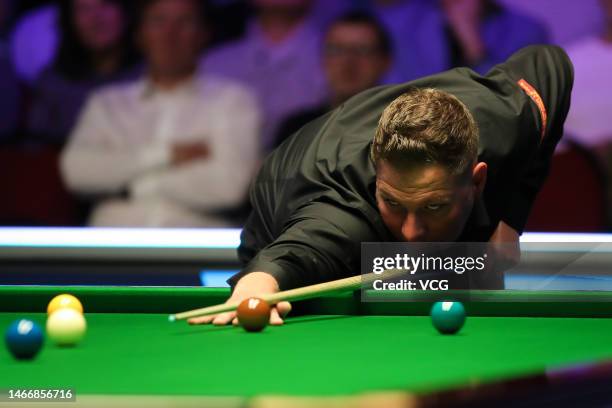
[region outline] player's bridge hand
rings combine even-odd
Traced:
[[[263,272],[252,272],[241,278],[237,283],[232,295],[225,303],[239,303],[243,300],[253,297],[260,297],[264,295],[275,293],[279,291],[278,283],[274,277],[267,273]],[[234,326],[239,324],[235,311],[212,315],[192,318],[188,320],[188,324],[203,324],[226,325],[232,323]],[[284,322],[284,318],[291,310],[291,303],[283,301],[275,305],[271,308],[269,325],[282,325]]]

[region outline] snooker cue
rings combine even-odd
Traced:
[[[371,273],[363,275],[359,275],[327,282],[321,283],[260,296],[259,298],[265,301],[271,306],[282,301],[295,301],[308,299],[316,297],[332,292],[353,290],[358,288],[363,284],[372,282],[378,279],[382,280],[405,274],[407,270],[389,269],[380,274]],[[168,316],[169,321],[183,320],[189,318],[221,313],[236,310],[241,302],[241,301],[200,308],[171,315]]]

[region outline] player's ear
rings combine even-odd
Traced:
[[[479,195],[482,193],[486,184],[488,168],[486,162],[477,162],[474,166],[472,170],[472,181],[475,193]]]

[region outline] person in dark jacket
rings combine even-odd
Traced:
[[[355,275],[360,271],[360,242],[406,241],[410,242],[453,241],[509,243],[518,251],[518,241],[537,193],[545,180],[553,152],[562,135],[564,122],[569,108],[573,74],[571,62],[563,50],[553,46],[531,46],[521,50],[483,76],[467,68],[459,68],[400,85],[380,87],[360,93],[335,110],[309,124],[268,157],[251,187],[250,197],[253,210],[243,230],[238,254],[244,266],[229,282],[233,287],[231,301]],[[225,324],[236,320],[233,312],[192,319],[191,323]],[[281,301],[274,309],[270,323],[279,325],[291,306]]]
[[[135,78],[140,72],[140,58],[135,48],[135,40],[132,35],[133,5],[128,0],[69,0],[60,3],[59,27],[61,31],[61,41],[53,63],[44,69],[34,86],[32,104],[26,119],[26,129],[29,134],[29,139],[34,142],[62,147],[73,129],[88,97],[94,90],[112,83],[125,81]]]
[[[329,91],[329,97],[323,103],[300,110],[291,114],[281,123],[275,139],[275,148],[304,125],[342,104],[346,100],[360,92],[380,84],[391,63],[391,40],[381,23],[372,15],[358,11],[353,11],[339,17],[331,23],[325,34],[322,56],[322,63]]]

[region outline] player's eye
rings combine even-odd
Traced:
[[[399,203],[393,200],[385,198],[384,200],[387,205],[391,207],[399,207],[400,205]]]
[[[443,208],[445,204],[439,203],[433,203],[426,205],[426,209],[430,211],[437,211]]]

